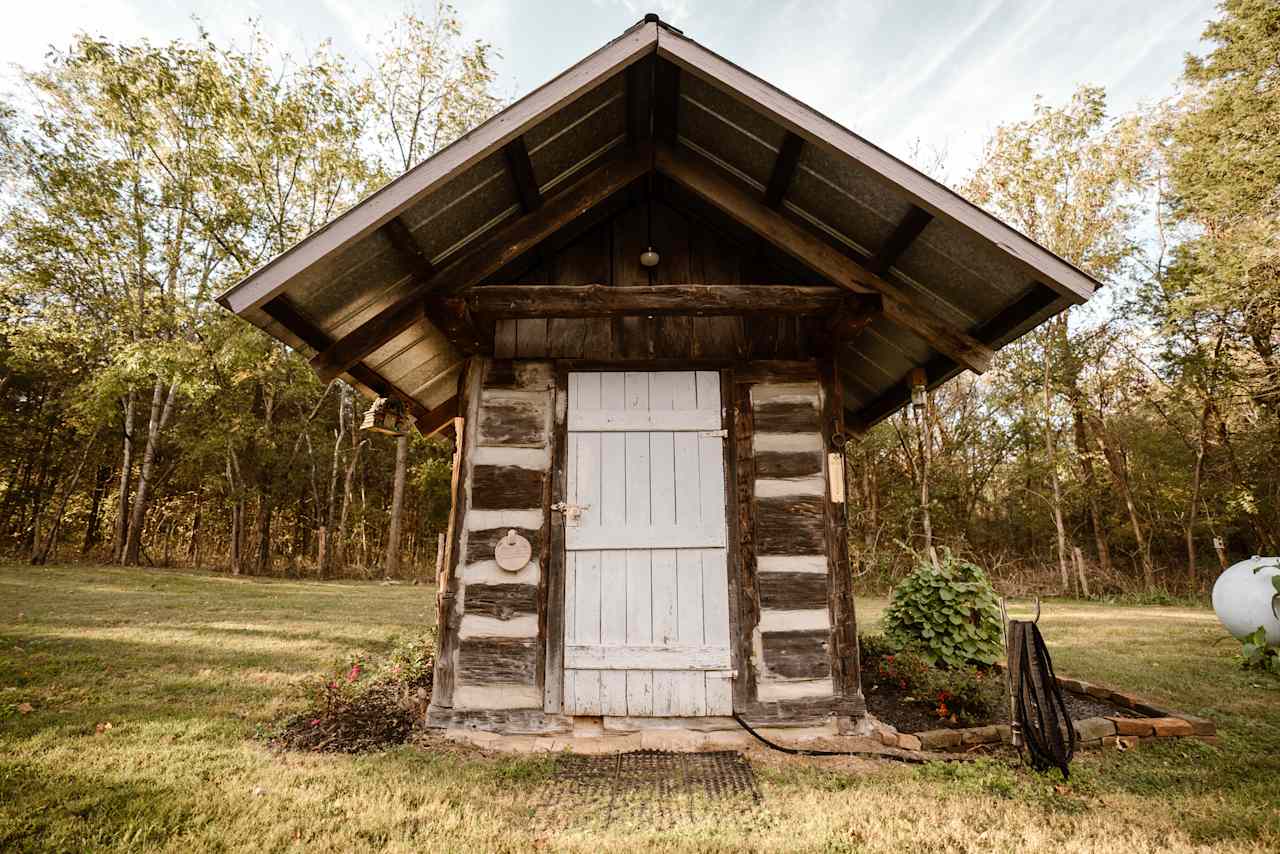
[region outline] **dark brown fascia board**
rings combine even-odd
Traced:
[[[839,156],[848,157],[897,185],[915,205],[938,217],[944,217],[972,231],[1025,268],[1029,279],[1041,280],[1075,304],[1087,301],[1100,284],[1092,277],[962,197],[825,116],[690,39],[667,28],[658,29],[658,56],[673,63],[771,119],[787,130]]]
[[[404,174],[396,178],[240,281],[216,300],[237,315],[257,307],[282,291],[289,281],[313,265],[372,233],[459,173],[505,146],[547,116],[656,49],[659,24],[645,22],[636,26]]]

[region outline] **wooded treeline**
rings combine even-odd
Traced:
[[[341,383],[322,387],[303,359],[210,302],[214,294],[498,108],[489,44],[466,41],[454,11],[442,5],[430,21],[406,16],[387,35],[371,68],[358,69],[325,48],[300,61],[279,56],[256,34],[247,47],[227,48],[207,38],[159,47],[82,38],[32,72],[0,115],[0,549],[15,557],[203,565],[247,572],[409,574],[431,564],[448,505],[450,446],[416,437],[407,452],[403,543],[387,550],[398,456],[394,438],[356,431],[365,402]],[[998,128],[976,170],[956,183],[959,191],[1108,285],[1095,299],[1003,350],[989,374],[962,376],[849,446],[852,549],[863,589],[888,583],[934,546],[976,557],[1005,587],[1103,594],[1132,590],[1203,591],[1223,562],[1278,550],[1280,422],[1280,5],[1273,0],[1228,0],[1205,32],[1204,57],[1188,58],[1180,97],[1119,118],[1108,116],[1104,91],[1083,87],[1067,105],[1036,104],[1032,118]]]
[[[878,427],[851,455],[855,549],[869,578],[895,575],[906,561],[903,545],[927,555],[930,542],[964,551],[989,567],[1005,589],[1070,590],[1093,595],[1127,591],[1203,592],[1225,565],[1253,554],[1277,554],[1280,516],[1280,333],[1280,4],[1270,0],[1227,0],[1204,32],[1206,55],[1187,58],[1180,97],[1114,120],[1106,116],[1104,91],[1086,86],[1061,108],[1038,103],[1031,119],[998,128],[977,170],[958,186],[965,195],[1106,284],[1092,303],[1046,324],[1002,352],[989,375],[965,375],[934,394],[925,412],[905,412]],[[921,501],[921,479],[928,471],[928,503]]]
[[[0,542],[9,554],[38,563],[77,556],[133,564],[219,566],[235,572],[383,572],[411,574],[435,561],[436,537],[447,515],[451,446],[438,440],[397,440],[358,429],[366,402],[343,383],[321,386],[303,359],[211,302],[215,295],[374,189],[446,144],[497,109],[489,44],[465,41],[454,10],[441,4],[429,20],[407,13],[388,30],[370,67],[361,71],[325,46],[301,60],[276,53],[256,31],[244,47],[217,46],[205,33],[194,43],[116,44],[84,36],[31,72],[0,116],[4,193],[0,235]],[[390,544],[396,480],[406,483],[401,541]]]

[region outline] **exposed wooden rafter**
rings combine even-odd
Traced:
[[[677,147],[660,144],[656,150],[656,164],[660,171],[754,231],[761,237],[839,285],[859,293],[879,293],[883,299],[885,316],[923,339],[936,349],[978,373],[985,371],[993,358],[992,349],[964,331],[956,329],[898,285],[870,271],[818,236],[771,209],[712,164]]]
[[[650,139],[651,135],[653,79],[653,64],[657,60],[651,56],[631,64],[626,70],[625,83],[627,114],[627,130],[628,140],[634,144]]]
[[[851,296],[846,290],[836,287],[804,287],[784,285],[760,285],[698,284],[643,286],[586,285],[485,285],[470,289],[461,295],[472,313],[478,315],[495,315],[510,319],[549,317],[573,318],[602,317],[621,315],[644,316],[678,315],[691,316],[724,316],[840,314]],[[878,299],[869,296],[866,300],[878,305]]]
[[[352,378],[380,396],[397,398],[403,402],[422,434],[429,436],[449,426],[457,410],[457,396],[430,410],[363,364],[352,365],[349,373]],[[280,294],[261,306],[262,310],[308,346],[318,351],[323,350],[331,344],[329,337],[298,311],[286,296]]]
[[[460,352],[470,355],[484,350],[483,338],[465,313],[459,313],[437,302],[427,301],[423,307],[424,316],[448,338]],[[425,248],[416,238],[398,216],[385,224],[382,229],[418,283],[429,281],[437,273]]]
[[[678,133],[678,119],[680,80],[680,67],[668,62],[658,61],[654,65],[653,96],[652,103],[653,116],[652,123],[654,139],[660,142],[675,143]]]
[[[923,209],[913,205],[904,216],[884,244],[867,263],[868,269],[878,275],[885,276],[898,260],[933,219],[933,215]]]
[[[995,346],[1036,316],[1063,299],[1056,291],[1036,281],[1029,290],[975,330],[974,335],[981,340]],[[855,432],[861,434],[908,402],[910,398],[911,371],[903,379],[881,395],[855,412],[848,413],[851,429]],[[930,388],[936,387],[958,372],[959,368],[954,361],[943,356],[935,356],[923,368],[927,384]]]
[[[428,277],[434,274],[435,270],[428,252],[400,217],[395,217],[383,225],[381,230],[409,268],[417,275]]]
[[[540,209],[524,215],[497,229],[488,237],[480,240],[462,257],[447,265],[434,276],[419,282],[394,302],[313,358],[311,364],[321,378],[326,381],[342,373],[383,344],[426,316],[428,294],[448,295],[478,283],[648,172],[651,159],[646,147],[642,146],[589,172],[564,191],[547,199]]]
[[[544,202],[536,180],[524,137],[520,136],[513,140],[504,147],[504,154],[523,212],[528,213],[537,210]]]
[[[788,131],[784,139],[773,167],[765,193],[765,203],[771,208],[777,209],[781,206],[796,171],[804,142],[802,137]]]

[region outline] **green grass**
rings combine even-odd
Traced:
[[[1042,623],[1059,671],[1135,691],[1219,722],[1222,743],[1177,742],[1127,753],[1085,754],[1075,763],[1069,787],[1001,759],[915,769],[852,759],[790,759],[775,754],[754,756],[765,799],[762,809],[746,817],[711,816],[664,829],[604,830],[573,805],[548,806],[550,763],[545,757],[491,757],[461,748],[407,747],[363,757],[274,754],[253,737],[260,726],[301,705],[293,687],[307,675],[327,670],[353,653],[383,654],[396,639],[426,630],[435,609],[431,587],[238,579],[203,574],[112,568],[2,566],[0,570],[0,850],[178,850],[417,851],[668,849],[699,850],[927,851],[1052,849],[1065,851],[1280,850],[1280,680],[1241,671],[1211,612],[1203,609],[1049,602]],[[884,601],[859,600],[863,630],[873,629]]]

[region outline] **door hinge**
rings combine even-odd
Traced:
[[[708,430],[700,431],[699,436],[709,438],[720,438],[724,439],[728,437],[727,429],[722,428],[718,430]]]

